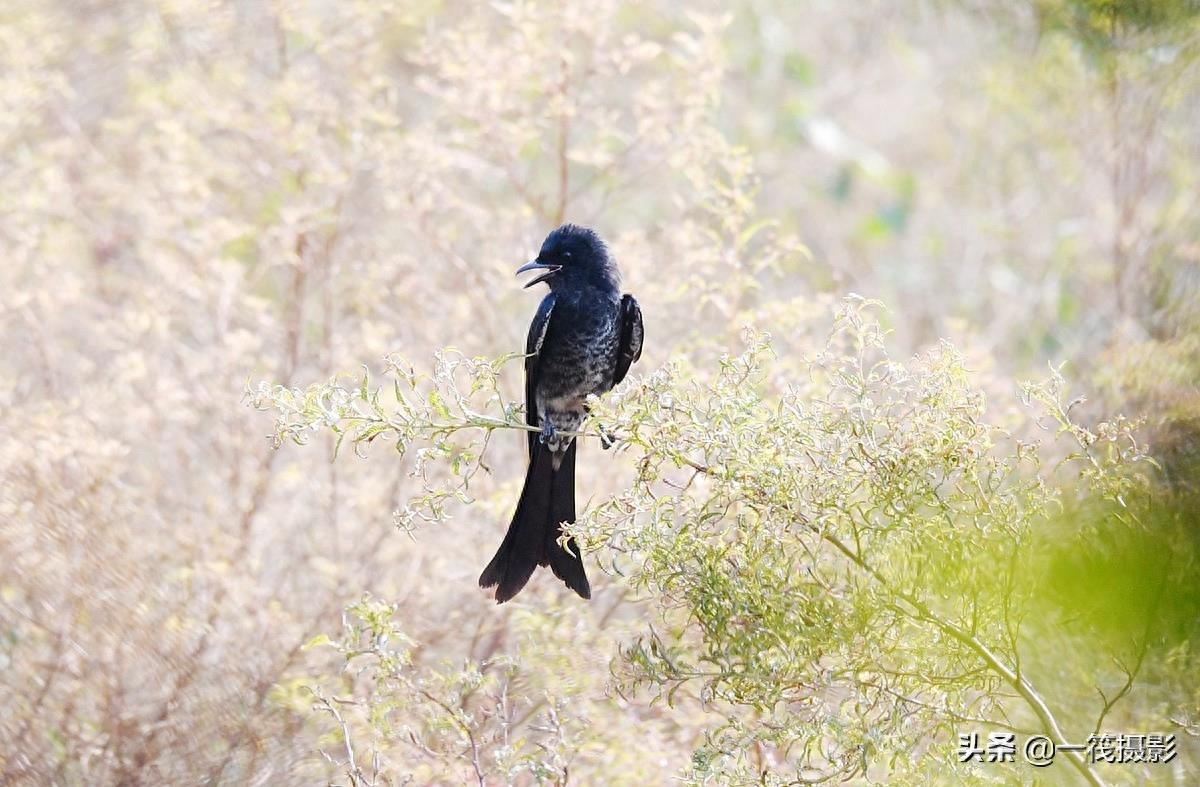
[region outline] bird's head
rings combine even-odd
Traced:
[[[528,287],[544,281],[553,290],[582,287],[588,285],[599,287],[616,287],[619,283],[616,267],[610,259],[605,243],[593,230],[566,223],[551,232],[546,238],[536,259],[519,268],[517,273],[536,270],[542,273],[524,285]]]

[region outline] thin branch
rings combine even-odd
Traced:
[[[558,121],[557,153],[558,173],[558,197],[554,224],[561,224],[565,216],[570,198],[569,183],[569,160],[570,114],[568,106],[569,90],[569,67],[565,56],[561,61],[561,78],[559,86],[560,111]]]
[[[454,709],[424,689],[417,689],[418,693],[445,711],[455,725],[460,728],[468,740],[471,753],[471,763],[475,773],[479,787],[485,787],[485,782],[480,762],[478,746],[474,734],[468,725],[464,723]]]
[[[1045,732],[1050,735],[1056,746],[1070,745],[1054,715],[1041,695],[1026,678],[1016,673],[987,646],[975,636],[935,614],[928,606],[913,596],[893,588],[890,582],[833,534],[824,531],[821,536],[869,575],[887,591],[911,606],[912,611],[900,610],[915,618],[932,624],[974,652],[1018,693],[1039,719]],[[1095,787],[1102,787],[1105,783],[1087,765],[1080,752],[1067,750],[1067,760],[1087,782]]]
[[[1110,700],[1097,685],[1097,691],[1100,695],[1103,705],[1095,724],[1092,734],[1098,734],[1105,719],[1114,706],[1125,696],[1129,693],[1136,678],[1141,670],[1147,651],[1155,615],[1165,586],[1165,582],[1167,571],[1165,566],[1159,572],[1159,581],[1154,600],[1147,614],[1135,663],[1132,669],[1128,669],[1119,663],[1126,676],[1126,680],[1118,691]]]
[[[316,706],[321,710],[328,712],[336,721],[342,730],[344,746],[347,758],[346,762],[347,774],[352,784],[357,785],[364,783],[365,779],[363,774],[356,761],[349,726],[338,710],[322,695],[318,694]]]

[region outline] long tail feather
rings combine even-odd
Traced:
[[[562,531],[561,523],[575,521],[575,472],[576,442],[572,441],[553,477],[549,524],[545,532],[545,548],[543,565],[548,564],[557,577],[584,599],[590,599],[590,587],[580,554],[573,538],[567,540],[565,548],[557,541]]]
[[[496,554],[480,576],[479,585],[485,588],[497,586],[495,601],[502,603],[512,598],[523,588],[538,565],[549,565],[556,575],[583,598],[590,598],[590,588],[583,565],[573,541],[569,542],[570,552],[557,543],[561,522],[574,520],[574,476],[576,445],[572,441],[558,468],[554,467],[554,454],[541,444],[535,445],[519,502],[505,537]]]

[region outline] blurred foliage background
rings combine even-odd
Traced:
[[[883,781],[1084,780],[1083,770],[959,765],[953,732],[1046,726],[1023,694],[936,620],[970,635],[1039,688],[1071,741],[1098,730],[1177,733],[1180,754],[1170,765],[1102,767],[1092,779],[1189,785],[1198,779],[1197,586],[1200,396],[1200,8],[1188,0],[573,2],[562,3],[10,0],[0,7],[0,713],[0,783],[76,784],[525,783],[783,783],[820,777]],[[436,417],[464,418],[462,390],[503,420],[520,390],[518,364],[461,364],[519,351],[536,299],[510,275],[562,220],[593,226],[607,238],[647,318],[646,355],[603,414],[627,442],[615,456],[586,445],[578,483],[596,600],[582,605],[547,574],[499,609],[474,583],[509,518],[524,466],[521,435],[505,429],[437,435],[413,420],[408,435],[388,421],[331,460],[363,375],[427,374],[412,386]]]

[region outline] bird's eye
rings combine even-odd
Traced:
[[[568,258],[572,257],[571,252],[567,251],[563,253],[564,258]]]

